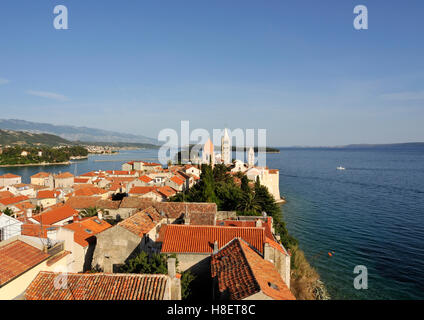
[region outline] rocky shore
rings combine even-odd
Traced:
[[[324,284],[321,280],[317,280],[315,283],[315,288],[314,286],[313,293],[314,295],[316,300],[330,300],[331,298]]]

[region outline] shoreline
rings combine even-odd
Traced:
[[[61,165],[69,165],[72,163],[69,161],[65,162],[51,163],[39,163],[21,164],[1,165],[0,164],[0,168],[13,167],[19,167],[36,166],[44,166]]]
[[[296,245],[292,253],[292,259],[295,259],[294,263],[292,263],[298,267],[291,270],[291,289],[294,286],[299,288],[299,291],[295,290],[297,294],[304,297],[312,295],[314,300],[332,300],[325,285],[317,271],[311,266],[308,260],[305,256],[303,251]],[[276,201],[278,205],[280,205],[281,210],[281,214],[283,214],[283,205],[287,202],[285,198],[281,197],[280,201]],[[299,297],[295,295],[298,300]]]

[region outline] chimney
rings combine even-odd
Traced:
[[[272,249],[268,243],[265,243],[264,246],[264,260],[265,260],[269,261],[273,263],[274,262],[271,258],[271,251]]]
[[[102,212],[99,211],[97,217],[98,215],[98,219],[101,220],[103,219]]]
[[[26,213],[27,218],[31,218],[32,216],[32,210],[30,209],[28,209],[27,208]]]
[[[169,275],[171,279],[175,278],[176,274],[176,259],[174,258],[169,258],[167,259],[168,271],[168,275]]]
[[[77,213],[73,215],[73,222],[78,222],[79,220],[79,216]]]
[[[213,250],[213,254],[216,254],[218,251],[218,242],[216,241],[215,240]]]
[[[258,219],[256,221],[256,227],[258,228],[262,227],[262,221]]]

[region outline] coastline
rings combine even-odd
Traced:
[[[21,164],[1,165],[0,164],[0,168],[11,167],[19,167],[36,166],[44,166],[61,165],[69,165],[72,163],[69,161],[65,162],[51,163],[39,163]]]
[[[303,300],[330,300],[331,298],[326,287],[324,282],[321,280],[320,276],[314,268],[310,264],[303,252],[297,245],[292,248],[287,248],[291,251],[292,265],[290,286],[293,293],[296,297],[296,299]],[[283,205],[287,202],[285,198],[281,197],[280,201],[276,201],[278,205],[280,205],[282,216],[283,214]]]

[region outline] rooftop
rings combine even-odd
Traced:
[[[41,271],[28,287],[25,293],[26,300],[162,300],[165,296],[166,286],[169,279],[167,275],[127,274],[114,274],[98,273],[92,274],[88,273],[84,274],[67,273],[67,289],[55,289],[54,284],[59,273]]]
[[[37,265],[50,256],[46,253],[45,253],[37,248],[30,245],[20,240],[17,240],[10,243],[0,247],[0,287],[21,274],[25,272],[29,269]]]
[[[215,241],[218,243],[218,248],[220,248],[233,239],[239,237],[246,241],[262,254],[265,241],[265,234],[263,228],[239,227],[205,226],[181,225],[166,225],[165,231],[163,232],[160,240],[162,240],[162,253],[212,253]]]
[[[236,238],[229,243],[216,254],[212,255],[211,262],[211,271],[212,277],[217,277],[218,283],[219,291],[228,295],[231,300],[241,300],[260,292],[275,300],[295,300],[295,298],[272,263],[264,259],[242,239]]]
[[[54,208],[50,210],[42,212],[42,213],[35,216],[33,216],[33,219],[40,223],[44,224],[48,224],[48,225],[56,223],[71,217],[73,217],[73,215],[79,213],[67,204]]]
[[[162,219],[160,214],[154,207],[150,207],[136,213],[130,217],[118,223],[118,225],[139,236],[142,237],[156,226]]]

